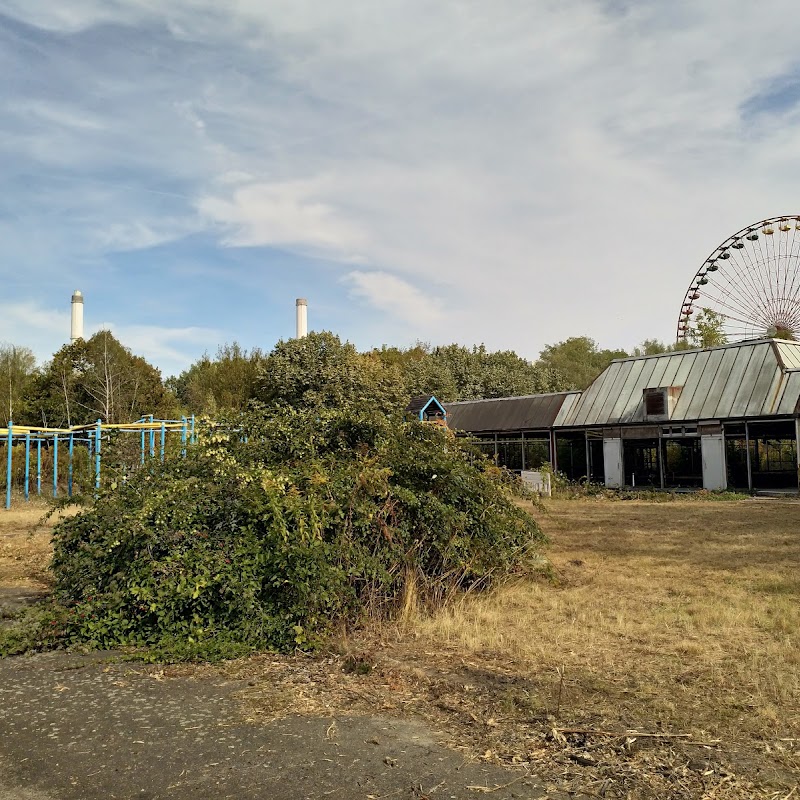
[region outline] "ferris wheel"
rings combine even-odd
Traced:
[[[697,318],[703,314],[717,322],[726,341],[772,337],[800,340],[800,215],[788,215],[764,220],[750,225],[731,236],[714,249],[695,275],[685,295],[677,323],[677,342],[689,343],[692,339]]]

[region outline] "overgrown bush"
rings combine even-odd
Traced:
[[[54,536],[55,604],[38,629],[47,639],[93,647],[144,646],[167,652],[171,658],[238,654],[251,649],[313,648],[335,625],[355,622],[364,612],[386,615],[396,608],[410,580],[425,599],[439,603],[453,588],[485,583],[518,568],[542,537],[533,519],[512,502],[520,488],[509,475],[474,455],[447,431],[424,423],[396,423],[383,416],[354,412],[285,410],[272,414],[253,413],[231,434],[221,427],[208,431],[186,456],[149,464],[99,498],[92,508],[57,525]]]

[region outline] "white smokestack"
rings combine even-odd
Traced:
[[[81,291],[75,290],[72,296],[71,307],[71,330],[70,339],[71,343],[83,338],[83,323],[84,301]]]
[[[307,335],[307,300],[304,298],[298,298],[296,301],[296,336],[298,339],[303,338]]]

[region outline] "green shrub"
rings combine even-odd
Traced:
[[[522,490],[514,478],[474,456],[446,430],[420,423],[395,423],[380,415],[332,411],[300,412],[286,408],[270,415],[254,412],[231,435],[218,428],[206,431],[187,456],[148,464],[102,495],[91,509],[60,523],[55,529],[53,569],[57,583],[49,620],[39,621],[39,629],[65,643],[92,647],[145,646],[175,658],[206,658],[257,649],[314,648],[335,625],[356,622],[363,613],[392,614],[410,579],[423,597],[438,603],[455,588],[486,583],[519,567],[542,537],[533,519],[513,503],[514,494]]]

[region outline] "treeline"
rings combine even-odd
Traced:
[[[31,349],[14,345],[0,345],[0,415],[17,423],[58,427],[92,423],[98,419],[112,423],[134,420],[144,413],[167,419],[186,414],[212,416],[245,410],[253,403],[336,408],[359,399],[389,413],[405,406],[409,398],[431,392],[444,402],[583,389],[615,358],[674,350],[658,340],[647,340],[631,352],[603,349],[590,337],[574,337],[545,347],[533,363],[510,351],[490,351],[483,345],[468,347],[460,345],[432,346],[423,342],[407,348],[387,347],[359,353],[353,345],[328,332],[312,333],[300,340],[280,341],[268,354],[259,349],[247,350],[236,343],[222,345],[213,357],[206,354],[179,375],[163,380],[159,370],[124,346],[109,331],[100,331],[88,339],[63,346],[50,361],[38,367]]]

